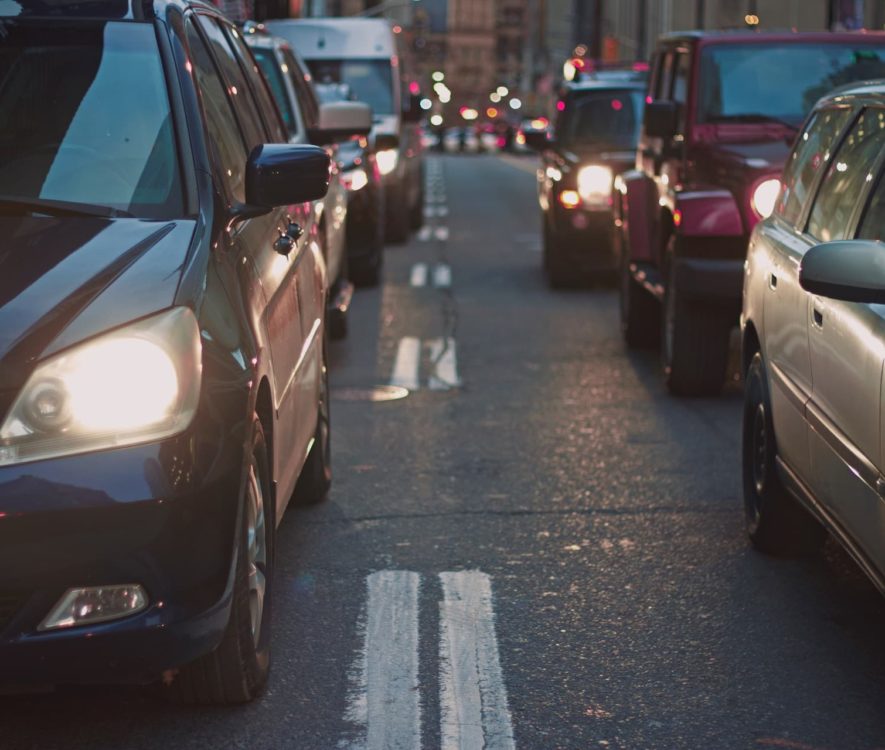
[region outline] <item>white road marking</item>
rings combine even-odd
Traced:
[[[437,226],[434,231],[434,235],[437,240],[443,241],[447,241],[449,238],[449,231],[448,227],[444,226]]]
[[[433,271],[433,285],[437,288],[450,288],[452,276],[450,266],[445,264],[438,264]]]
[[[441,750],[515,750],[512,723],[501,666],[495,629],[490,577],[479,571],[440,573],[444,597],[440,605],[440,719]]]
[[[341,743],[339,747],[364,750],[421,750],[421,708],[418,675],[418,599],[420,583],[420,574],[407,571],[385,570],[367,576],[368,599],[363,648],[357,659],[354,673],[356,683],[348,698],[345,720],[357,727],[359,735],[357,742]]]
[[[419,339],[414,337],[403,337],[399,342],[395,359],[390,385],[399,386],[411,390],[417,390],[419,386],[419,373],[421,349],[421,343]]]
[[[434,339],[428,342],[430,349],[430,357],[433,364],[433,372],[428,381],[428,387],[434,391],[448,390],[460,387],[461,383],[458,376],[457,365],[456,343],[454,338],[448,337],[444,339]]]
[[[410,275],[410,285],[413,287],[424,287],[426,284],[428,276],[428,266],[424,263],[418,263],[412,267]]]
[[[433,232],[433,228],[428,225],[424,225],[419,231],[417,235],[418,242],[419,241],[425,242],[430,240],[432,236]]]
[[[446,197],[445,193],[432,193],[427,195],[426,199],[428,203],[433,203],[438,204],[446,202]]]
[[[439,205],[437,206],[425,206],[424,211],[425,218],[442,217],[448,216],[450,210],[444,205]]]

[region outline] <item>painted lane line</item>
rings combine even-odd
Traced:
[[[425,206],[424,213],[425,218],[442,217],[448,216],[450,210],[444,205],[440,205],[436,206]]]
[[[410,275],[410,285],[413,287],[423,287],[426,285],[428,276],[428,266],[424,263],[418,263],[412,267]]]
[[[428,225],[424,225],[419,231],[417,235],[417,240],[423,242],[429,241],[431,239],[433,232],[433,228]]]
[[[515,750],[512,723],[502,672],[495,628],[490,577],[480,571],[443,572],[439,576],[443,590],[443,600],[440,604],[440,720],[441,750]]]
[[[421,750],[421,709],[418,670],[419,659],[418,602],[420,583],[420,574],[407,571],[385,570],[367,576],[367,607],[362,651],[358,654],[353,673],[355,682],[348,696],[345,720],[357,728],[356,741],[339,743],[339,747],[351,750]]]
[[[443,289],[451,286],[452,275],[450,266],[445,264],[438,264],[433,271],[433,283],[434,287]]]
[[[433,365],[433,372],[428,381],[429,390],[441,391],[459,388],[461,384],[458,374],[456,346],[455,339],[451,337],[443,339],[434,339],[428,342],[430,350],[430,358]]]
[[[412,390],[417,390],[419,386],[419,373],[421,349],[421,341],[415,337],[404,337],[399,341],[390,384]]]
[[[445,217],[449,215],[449,211],[448,207],[444,206],[437,206],[436,213],[438,217]]]
[[[447,241],[449,238],[449,231],[448,227],[444,226],[437,226],[434,231],[434,235],[437,240],[443,241]]]

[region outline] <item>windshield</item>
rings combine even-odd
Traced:
[[[376,115],[394,114],[392,72],[390,60],[368,60],[350,59],[348,60],[308,60],[307,64],[317,84],[343,83],[348,85],[353,99],[368,104]]]
[[[23,206],[55,201],[110,209],[108,215],[127,213],[144,218],[170,218],[184,214],[175,140],[163,70],[152,25],[113,22],[72,28],[40,27],[23,24],[0,27],[0,134],[0,203],[16,201]]]
[[[556,139],[565,145],[578,146],[597,146],[602,148],[631,150],[635,148],[638,140],[644,102],[642,92],[635,90],[605,90],[583,93],[574,97],[562,115],[557,126]]]
[[[297,135],[298,129],[294,113],[286,92],[282,71],[272,49],[252,47],[252,51],[264,74],[272,92],[275,100],[281,112],[287,130],[291,136]]]
[[[885,77],[885,45],[839,44],[779,44],[771,46],[759,44],[717,46],[705,49],[702,56],[698,111],[698,123],[712,123],[734,121],[780,121],[797,128],[819,98],[838,86],[858,81]]]

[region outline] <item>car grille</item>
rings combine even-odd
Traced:
[[[4,592],[0,591],[0,632],[3,631],[22,606],[26,598],[25,594],[19,593]]]

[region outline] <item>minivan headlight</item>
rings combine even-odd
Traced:
[[[57,354],[38,365],[13,404],[0,429],[0,466],[123,446],[165,438],[183,431],[192,421],[198,404],[201,375],[201,346],[198,324],[191,309],[178,307],[108,333]]]

